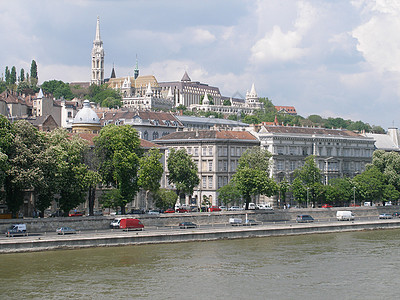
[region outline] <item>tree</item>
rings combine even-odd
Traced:
[[[305,163],[301,168],[295,170],[294,175],[295,178],[299,178],[299,181],[295,187],[296,188],[300,188],[299,184],[304,185],[307,192],[308,197],[308,201],[312,202],[314,206],[315,205],[323,190],[322,183],[321,184],[322,177],[321,172],[314,161],[315,157],[311,155],[306,158]],[[300,191],[294,193],[304,193],[301,189]]]
[[[43,92],[52,94],[55,98],[59,98],[63,97],[65,99],[70,100],[74,98],[74,94],[71,91],[69,84],[63,82],[63,81],[52,80],[50,81],[45,81],[41,86]]]
[[[228,99],[227,99],[223,101],[223,105],[226,106],[231,106],[232,105],[230,100]]]
[[[21,82],[25,81],[25,77],[24,70],[25,69],[21,68],[20,73],[19,82]]]
[[[280,203],[285,202],[286,198],[286,194],[289,189],[289,184],[287,180],[286,181],[286,177],[285,179],[278,183],[277,187],[278,197]]]
[[[148,202],[148,195],[150,192],[154,194],[157,192],[160,187],[160,182],[163,172],[163,166],[160,160],[162,156],[158,149],[152,149],[142,157],[140,159],[140,165],[138,173],[138,182],[139,186],[143,188],[146,192],[146,206]]]
[[[330,180],[328,186],[326,186],[326,199],[327,203],[332,204],[343,206],[346,204],[350,203],[355,200],[355,195],[354,184],[350,178],[345,177],[343,178],[335,178]]]
[[[120,99],[116,99],[112,97],[108,97],[102,101],[101,106],[103,107],[114,108],[118,108],[122,106],[122,103]]]
[[[126,203],[123,198],[119,189],[115,188],[113,188],[103,193],[100,198],[100,202],[104,208],[112,208],[115,210],[119,209],[118,208],[126,205]]]
[[[10,77],[10,84],[15,84],[17,80],[16,69],[14,65],[11,70]]]
[[[155,201],[156,207],[163,209],[174,208],[176,202],[177,196],[175,191],[164,189],[159,189],[156,194],[155,197],[156,203]]]
[[[6,66],[5,71],[5,79],[6,85],[9,85],[10,83],[10,71],[8,67],[9,66]]]
[[[392,185],[400,192],[400,154],[393,152],[386,152],[383,150],[376,150],[373,154],[372,164],[384,175],[384,180],[386,184]]]
[[[272,196],[275,192],[277,188],[275,181],[271,178],[269,178],[269,162],[271,155],[267,150],[261,149],[258,147],[253,147],[245,151],[239,160],[239,164],[236,172],[233,177],[233,180],[239,190],[242,194],[245,201],[245,207],[247,210],[252,196],[261,195]]]
[[[354,183],[359,196],[364,201],[378,201],[382,200],[384,185],[384,176],[376,166],[368,166],[366,171],[354,177],[353,180]]]
[[[122,197],[121,210],[124,214],[126,203],[131,202],[136,194],[139,190],[138,180],[139,160],[142,155],[142,151],[140,147],[140,142],[137,131],[129,125],[118,126],[111,124],[102,128],[99,135],[94,139],[96,156],[97,163],[99,172],[104,182],[118,189]]]
[[[241,194],[234,183],[235,182],[231,182],[217,190],[218,194],[218,200],[225,205],[229,203],[237,203],[241,201]]]
[[[31,64],[30,73],[31,84],[32,86],[36,86],[38,81],[38,78],[37,65],[35,60],[32,60]]]
[[[178,196],[184,196],[186,193],[192,196],[195,185],[196,186],[199,184],[200,180],[198,176],[198,170],[197,166],[193,161],[191,156],[183,149],[177,150],[171,149],[167,162],[169,173],[168,182],[175,185],[176,191]]]
[[[396,202],[396,205],[400,196],[400,192],[396,190],[396,189],[393,185],[389,184],[387,185],[385,185],[384,188],[382,198],[383,202]]]

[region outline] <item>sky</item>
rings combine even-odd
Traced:
[[[304,117],[315,114],[325,117],[339,117],[381,126],[386,129],[393,126],[400,127],[399,105],[400,101],[400,1],[394,0],[221,0],[56,0],[0,0],[0,77],[4,73],[5,67],[16,66],[18,75],[21,68],[29,72],[32,59],[37,62],[39,82],[56,79],[66,82],[90,81],[91,52],[95,35],[97,15],[100,19],[100,30],[105,52],[105,76],[109,77],[114,64],[117,77],[133,75],[137,57],[141,75],[154,75],[158,81],[179,81],[186,70],[193,81],[199,81],[219,88],[223,96],[244,95],[254,82],[259,97],[267,97],[276,105],[295,106],[298,114]]]

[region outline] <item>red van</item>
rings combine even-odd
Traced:
[[[143,230],[144,226],[139,219],[121,219],[119,224],[121,229],[130,229]]]

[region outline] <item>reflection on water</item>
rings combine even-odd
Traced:
[[[3,299],[31,299],[35,298],[58,299],[72,298],[103,299],[116,298],[181,299],[185,298],[200,299],[209,296],[220,299],[292,299],[296,298],[315,299],[375,299],[387,297],[392,298],[397,292],[397,283],[400,267],[399,253],[400,245],[400,230],[387,230],[333,234],[317,234],[311,235],[202,242],[85,249],[13,254],[0,255],[0,294]]]

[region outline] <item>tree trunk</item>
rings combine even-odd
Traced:
[[[89,211],[89,216],[93,216],[94,214],[94,210],[95,194],[96,188],[91,186],[92,187],[89,187],[88,197]]]

